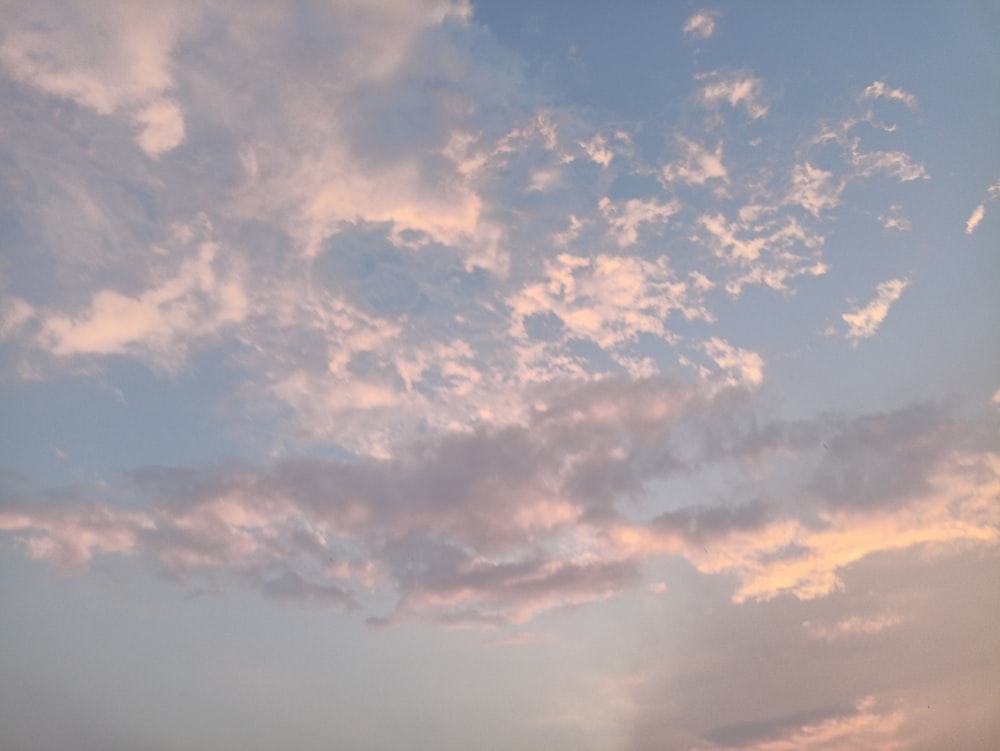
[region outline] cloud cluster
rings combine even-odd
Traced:
[[[839,573],[874,553],[920,547],[941,554],[970,545],[993,546],[997,541],[996,495],[1000,490],[1000,457],[973,447],[957,455],[955,436],[969,432],[937,407],[854,418],[827,416],[808,422],[760,421],[742,387],[704,387],[660,378],[539,387],[532,412],[523,425],[443,435],[394,450],[392,459],[356,461],[288,457],[265,467],[227,463],[208,469],[147,468],[127,473],[118,492],[147,499],[138,509],[118,509],[101,500],[108,490],[76,488],[46,508],[14,499],[4,504],[0,521],[28,556],[75,570],[99,554],[144,555],[182,582],[243,580],[269,597],[365,609],[376,624],[408,616],[489,625],[527,621],[540,611],[607,598],[641,583],[645,562],[662,557],[683,557],[701,574],[734,576],[733,602],[768,600],[783,594],[812,600],[843,588]],[[719,470],[736,473],[739,487],[752,480],[762,498],[735,505],[704,505],[696,499],[675,499],[665,511],[650,483]],[[389,594],[397,601],[389,613],[371,610]],[[642,518],[628,508],[636,501],[648,510]]]

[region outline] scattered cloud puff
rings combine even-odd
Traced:
[[[757,353],[732,346],[724,340],[714,336],[704,344],[705,352],[716,364],[722,370],[729,373],[728,380],[734,384],[742,384],[748,386],[758,386],[763,380],[763,358]]]
[[[673,214],[677,212],[679,205],[675,202],[667,202],[661,203],[654,200],[631,199],[620,205],[613,204],[606,196],[599,203],[599,208],[609,225],[611,233],[620,247],[627,247],[635,244],[639,238],[639,227],[644,224],[665,224]]]
[[[883,228],[889,231],[909,231],[913,228],[910,220],[902,214],[902,206],[898,205],[892,205],[888,212],[883,213],[878,216],[878,221],[882,224]]]
[[[704,84],[699,97],[705,106],[713,109],[724,102],[734,108],[742,106],[750,118],[755,120],[767,116],[768,108],[763,102],[763,82],[746,69],[736,71],[715,71],[696,75],[694,79]]]
[[[865,305],[841,316],[848,326],[846,337],[855,341],[873,336],[888,314],[891,305],[899,299],[909,283],[906,279],[893,279],[879,284],[876,288],[876,297]]]
[[[985,216],[985,203],[980,203],[974,209],[967,221],[965,231],[967,235],[972,233],[978,226]]]
[[[702,185],[711,180],[718,180],[725,184],[730,180],[723,162],[721,141],[713,151],[706,150],[701,144],[679,135],[677,140],[682,152],[680,159],[665,166],[662,171],[663,179],[668,182],[679,181],[691,185]]]
[[[913,94],[901,89],[891,87],[881,81],[875,81],[862,92],[862,99],[877,99],[882,98],[894,101],[899,101],[911,110],[916,110],[917,106],[917,99]]]
[[[683,27],[683,32],[688,35],[695,38],[704,39],[710,38],[714,32],[717,14],[712,12],[703,10],[694,13],[687,19]]]
[[[39,337],[40,347],[58,356],[119,354],[134,348],[147,351],[153,359],[168,367],[182,362],[185,346],[189,341],[211,334],[223,326],[241,322],[248,313],[248,300],[238,277],[220,281],[214,267],[218,248],[210,242],[201,246],[198,257],[181,263],[177,275],[135,296],[127,296],[112,290],[102,290],[95,293],[87,309],[79,315],[48,314],[43,317]]]
[[[985,216],[987,202],[982,202],[976,206],[966,223],[965,231],[967,235],[971,235],[979,225]],[[991,201],[1000,196],[1000,179],[988,188],[987,195],[987,201]]]

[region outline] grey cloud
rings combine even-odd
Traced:
[[[848,704],[841,704],[800,711],[787,715],[759,721],[739,723],[714,728],[706,733],[706,738],[714,743],[731,747],[736,747],[760,741],[775,740],[787,735],[791,731],[807,725],[816,725],[826,720],[846,718],[858,713],[856,707]]]
[[[747,503],[733,507],[709,507],[687,508],[677,511],[666,512],[652,519],[648,525],[655,530],[673,532],[696,545],[723,539],[733,531],[751,531],[759,529],[772,520],[774,512],[759,498]]]
[[[833,425],[830,437],[823,445],[823,453],[806,488],[832,507],[862,509],[871,507],[888,506],[905,501],[914,494],[927,490],[930,475],[955,449],[972,444],[974,435],[968,426],[957,421],[940,405],[927,404],[907,407],[896,411],[865,416]]]
[[[672,549],[671,539],[697,563],[703,545],[722,552],[728,538],[740,539],[732,552],[760,566],[782,565],[818,552],[779,536],[755,553],[752,538],[789,519],[815,526],[823,509],[844,509],[858,514],[908,502],[926,489],[930,478],[964,439],[974,449],[974,432],[942,406],[926,405],[861,417],[823,415],[808,421],[762,420],[747,391],[734,388],[719,390],[666,378],[622,379],[539,388],[531,396],[536,405],[524,425],[435,436],[398,446],[391,459],[286,458],[264,467],[234,462],[203,468],[151,467],[130,472],[114,492],[129,508],[100,505],[91,500],[109,493],[99,488],[76,489],[70,501],[57,500],[43,510],[24,497],[5,507],[1,525],[26,540],[34,556],[81,567],[94,555],[148,553],[167,573],[228,572],[270,597],[364,607],[360,590],[393,591],[401,614],[497,622],[527,618],[539,610],[606,596],[633,585],[644,557]],[[650,482],[722,469],[740,479],[714,502],[682,496],[643,520],[625,522],[643,508],[665,500],[646,497]],[[624,529],[655,536],[661,548],[621,547],[615,542]],[[710,571],[726,571],[724,564],[698,563]],[[828,565],[839,567],[851,561],[833,558]],[[732,502],[749,491],[752,502]]]

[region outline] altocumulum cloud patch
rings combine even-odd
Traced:
[[[981,164],[996,138],[974,124],[998,122],[990,98],[941,90],[967,54],[992,70],[962,12],[920,6],[903,27],[880,8],[625,5],[611,13],[592,4],[513,13],[508,4],[441,0],[164,4],[45,2],[0,9],[0,249],[0,548],[6,648],[0,651],[0,747],[39,748],[198,747],[468,748],[488,736],[503,748],[655,749],[975,748],[994,722],[983,699],[997,661],[983,639],[1000,540],[995,269],[989,210],[1000,189]],[[242,721],[251,706],[275,726],[225,720],[221,730],[191,687],[206,686]],[[49,694],[68,731],[59,737],[22,687]],[[231,635],[258,622],[284,646],[252,648]],[[158,680],[168,681],[177,728],[134,706],[164,706]],[[861,23],[888,46],[841,55]],[[918,713],[926,694],[949,706],[947,723]],[[101,724],[111,715],[133,725],[118,735]],[[142,666],[104,679],[104,664]],[[909,28],[920,30],[926,49],[914,56]],[[295,707],[283,719],[263,707]]]

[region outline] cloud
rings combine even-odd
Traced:
[[[446,434],[393,449],[385,459],[339,460],[291,457],[258,467],[231,462],[200,469],[151,467],[127,473],[116,492],[143,499],[142,510],[116,509],[91,499],[110,496],[106,488],[73,488],[46,508],[20,501],[0,507],[0,523],[28,556],[77,570],[98,554],[144,555],[179,582],[236,580],[270,597],[365,610],[378,618],[429,618],[443,622],[489,625],[526,622],[542,611],[604,599],[640,585],[643,565],[654,558],[683,557],[702,575],[732,577],[732,602],[769,601],[783,594],[810,601],[843,589],[842,572],[875,553],[919,547],[936,555],[998,544],[996,494],[1000,489],[1000,456],[971,449],[958,454],[944,414],[930,409],[845,419],[828,415],[802,424],[756,418],[744,388],[656,379],[607,379],[590,383],[549,384],[534,391],[534,408],[519,425]],[[770,499],[693,505],[635,515],[650,482],[717,471],[736,473],[738,487],[751,477]],[[392,614],[383,614],[387,595],[397,601]]]
[[[721,103],[726,103],[733,107],[742,106],[751,119],[761,119],[767,115],[768,107],[762,102],[763,94],[763,82],[747,70],[729,72],[717,71],[695,75],[695,80],[704,82],[699,97],[705,106],[714,109]]]
[[[980,202],[973,211],[967,221],[965,230],[967,234],[971,234],[978,226],[984,217],[985,215],[985,204]]]
[[[818,219],[823,211],[837,207],[841,201],[841,197],[844,187],[843,183],[838,184],[833,182],[833,173],[806,164],[796,165],[792,174],[792,184],[787,201],[800,205]]]
[[[1000,179],[988,188],[987,193],[987,200],[977,205],[970,215],[966,223],[965,231],[967,235],[971,235],[979,225],[985,216],[986,204],[1000,196]]]
[[[848,326],[846,337],[855,341],[873,336],[888,314],[891,305],[899,299],[909,283],[906,279],[893,279],[879,284],[876,288],[876,297],[872,301],[865,305],[841,316]]]
[[[899,205],[892,205],[888,212],[879,215],[878,220],[882,225],[884,229],[892,231],[909,231],[913,228],[910,220],[902,215],[902,207]]]
[[[691,185],[702,185],[711,180],[717,180],[727,184],[729,180],[728,172],[722,161],[722,142],[718,144],[714,151],[709,151],[699,144],[682,136],[678,136],[677,140],[684,154],[680,159],[665,166],[662,171],[663,179],[668,182],[678,181]]]
[[[167,367],[175,366],[183,357],[183,351],[191,340],[214,333],[220,327],[241,322],[248,313],[248,300],[238,277],[220,281],[215,270],[217,247],[210,242],[201,246],[197,257],[183,262],[176,275],[134,297],[111,290],[102,290],[94,294],[87,309],[74,315],[50,313],[42,317],[39,346],[57,356],[117,354],[133,349],[148,352],[154,360]]]
[[[726,265],[734,270],[725,283],[726,291],[733,295],[739,295],[743,287],[750,284],[762,284],[774,290],[786,290],[790,280],[801,275],[819,276],[826,272],[827,266],[821,259],[821,249],[825,239],[793,216],[780,214],[776,206],[750,204],[742,207],[732,221],[720,213],[702,215],[698,217],[699,228],[705,237],[704,241]]]
[[[803,622],[802,626],[810,638],[830,642],[837,641],[842,639],[879,634],[885,631],[896,629],[901,623],[901,619],[896,615],[889,613],[871,617],[851,616],[831,624],[816,623],[808,621]]]
[[[729,380],[733,383],[749,386],[758,386],[763,380],[763,358],[755,352],[734,347],[724,340],[717,337],[713,337],[703,344],[705,351],[722,370],[730,372]]]
[[[683,32],[692,37],[703,39],[710,38],[714,32],[716,14],[708,11],[698,11],[690,16],[686,21],[683,27]]]
[[[893,101],[899,101],[911,110],[917,109],[917,99],[913,94],[900,89],[891,87],[881,81],[875,81],[864,90],[862,94],[862,99],[875,99],[884,98]]]
[[[611,232],[620,247],[634,245],[638,240],[638,228],[644,224],[664,225],[680,206],[675,202],[660,203],[653,200],[631,199],[620,205],[613,204],[606,196],[599,203],[599,208],[611,228]]]
[[[693,746],[690,751],[807,751],[843,751],[863,747],[888,751],[898,747],[896,740],[900,730],[907,719],[907,714],[900,710],[887,710],[880,707],[874,697],[865,697],[851,711],[835,711],[812,722],[796,723],[801,717],[780,718],[756,725],[746,725],[729,729],[729,733],[739,736],[748,735],[752,738],[741,742]]]
[[[510,300],[515,329],[519,333],[523,330],[525,319],[533,315],[552,312],[575,337],[593,340],[602,347],[611,347],[629,340],[643,332],[665,336],[664,320],[672,309],[693,317],[701,315],[699,308],[690,302],[686,285],[675,277],[665,257],[650,262],[631,256],[601,255],[592,259],[561,253],[553,262],[547,263],[545,280],[528,285]],[[638,205],[626,209],[623,232],[635,231],[627,223],[639,216],[661,217],[668,209]]]
[[[877,172],[884,172],[897,178],[902,182],[907,182],[918,179],[928,179],[929,177],[924,166],[913,162],[907,153],[899,151],[885,152],[881,151],[871,152],[863,152],[859,150],[857,139],[852,144],[852,159],[858,176],[867,177]]]
[[[129,3],[104,3],[98,6],[36,4],[18,7],[7,15],[8,28],[0,45],[0,65],[14,78],[47,94],[69,100],[107,116],[121,116],[136,123],[142,129],[136,139],[140,147],[151,157],[157,157],[177,146],[184,136],[183,118],[179,105],[166,95],[175,85],[171,54],[191,9],[180,6],[160,6],[146,13]]]

